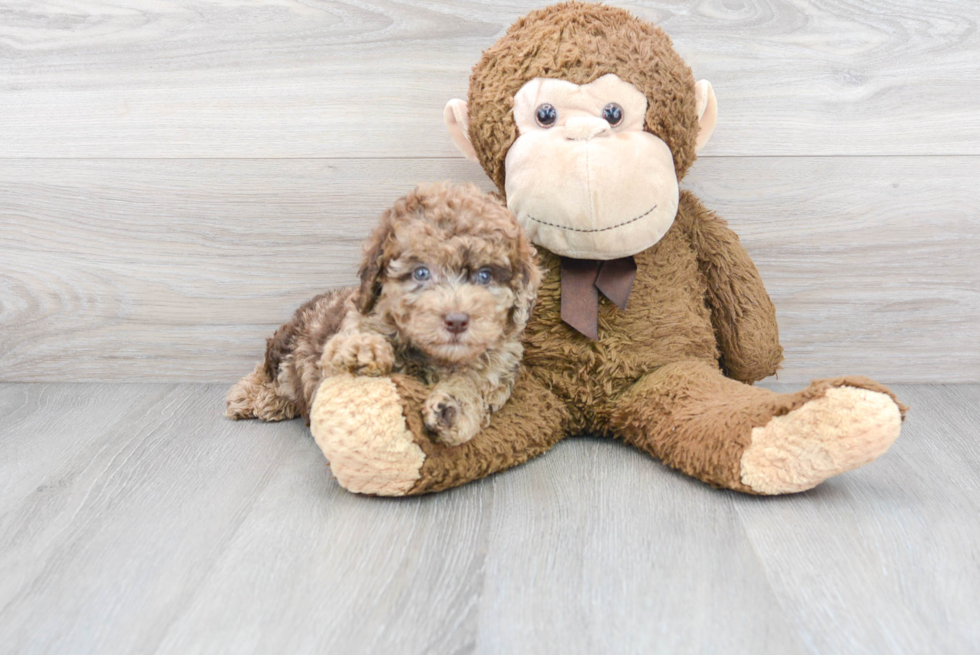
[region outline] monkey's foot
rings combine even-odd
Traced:
[[[871,462],[886,451],[900,434],[901,414],[898,404],[887,394],[849,386],[828,389],[824,396],[810,401],[785,415],[772,418],[766,425],[752,429],[751,443],[741,457],[741,482],[761,494],[781,494],[798,492],[813,488],[828,478]]]
[[[425,456],[407,427],[402,410],[402,404],[395,384],[388,378],[364,377],[339,375],[324,379],[319,388],[311,412],[310,427],[315,440],[327,459],[334,475],[341,486],[351,492],[387,496],[404,496],[419,478]]]

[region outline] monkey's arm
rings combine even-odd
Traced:
[[[752,383],[774,374],[783,358],[774,308],[757,270],[735,233],[728,228],[725,221],[704,207],[693,194],[686,191],[681,193],[678,221],[689,236],[698,257],[699,267],[707,285],[707,299],[721,355],[720,363],[723,371],[727,376],[743,382]]]
[[[388,496],[422,494],[454,487],[519,464],[546,451],[567,434],[568,408],[547,388],[530,375],[522,375],[516,382],[511,399],[494,414],[489,426],[463,445],[449,446],[435,442],[426,434],[421,409],[430,389],[412,377],[396,374],[388,378],[341,376],[325,379],[318,392],[311,415],[311,431],[341,486],[353,492]]]

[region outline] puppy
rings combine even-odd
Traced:
[[[309,415],[314,394],[324,376],[347,373],[376,376],[398,373],[414,376],[431,388],[424,406],[424,422],[437,441],[450,445],[464,444],[489,422],[489,416],[509,399],[523,353],[521,337],[533,307],[541,275],[533,250],[511,212],[495,197],[482,193],[473,185],[454,186],[440,183],[420,186],[385,211],[378,226],[366,242],[364,259],[360,268],[360,287],[329,291],[304,304],[268,341],[265,361],[233,387],[227,397],[227,416],[237,419],[254,417],[271,421]]]

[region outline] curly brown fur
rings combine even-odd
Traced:
[[[228,392],[228,417],[276,420],[308,415],[315,391],[325,375],[344,373],[367,375],[407,374],[432,387],[422,410],[426,425],[442,443],[459,444],[471,438],[509,397],[523,352],[521,336],[531,313],[541,276],[531,247],[513,216],[496,197],[483,194],[474,186],[421,185],[384,213],[379,225],[366,242],[359,289],[332,290],[309,301],[268,340],[266,360]]]

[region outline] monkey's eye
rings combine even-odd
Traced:
[[[492,281],[493,277],[490,267],[483,267],[475,272],[472,277],[474,283],[478,285],[489,285]]]
[[[413,271],[412,275],[414,280],[421,282],[428,281],[431,276],[430,270],[425,266],[420,266],[416,267]]]
[[[608,122],[610,126],[617,126],[623,119],[623,111],[620,105],[613,103],[608,103],[603,109],[602,114],[602,118]]]
[[[538,106],[535,113],[535,117],[538,124],[543,127],[548,128],[554,125],[557,119],[557,111],[555,107],[549,103],[545,103]]]

